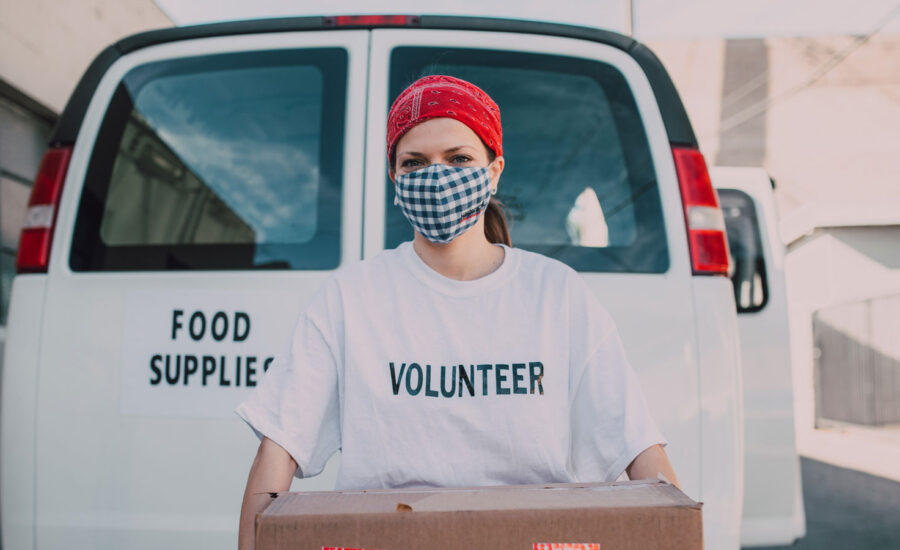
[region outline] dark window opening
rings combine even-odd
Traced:
[[[733,284],[735,300],[738,313],[750,313],[762,310],[766,305],[768,298],[768,292],[765,261],[756,211],[751,197],[742,191],[731,189],[719,189],[718,194],[725,219],[728,243],[735,268],[731,278]]]

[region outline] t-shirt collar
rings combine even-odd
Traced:
[[[494,290],[505,283],[515,272],[518,268],[520,260],[519,251],[503,244],[499,244],[504,250],[504,261],[496,270],[478,279],[462,281],[449,278],[437,272],[425,263],[414,249],[412,240],[403,243],[398,247],[403,260],[414,276],[426,285],[444,294],[457,297],[474,296]]]

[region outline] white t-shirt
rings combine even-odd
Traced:
[[[437,486],[441,487],[615,480],[635,457],[652,444],[667,444],[648,411],[637,377],[627,361],[613,320],[576,272],[564,264],[535,253],[505,246],[504,263],[491,274],[470,282],[449,279],[429,268],[408,243],[339,271],[325,283],[298,320],[287,359],[274,363],[252,395],[235,410],[261,438],[264,434],[289,452],[304,477],[318,474],[334,451],[342,451],[336,489],[350,489]]]

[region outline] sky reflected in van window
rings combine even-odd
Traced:
[[[240,52],[161,60],[135,67],[126,74],[113,95],[93,149],[78,214],[70,259],[72,270],[332,269],[340,262],[341,197],[347,81],[347,52],[342,48],[307,48]]]
[[[316,228],[316,206],[319,178],[317,161],[319,157],[322,77],[316,66],[241,69],[162,77],[147,83],[137,95],[135,105],[148,124],[182,161],[255,232],[257,242],[304,242],[310,240]]]

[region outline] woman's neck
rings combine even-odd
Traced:
[[[440,274],[451,279],[463,281],[478,279],[491,273],[500,267],[504,260],[505,253],[504,249],[489,242],[484,235],[483,218],[475,225],[449,243],[443,244],[434,244],[416,232],[413,244],[414,249],[421,259],[431,268]]]

